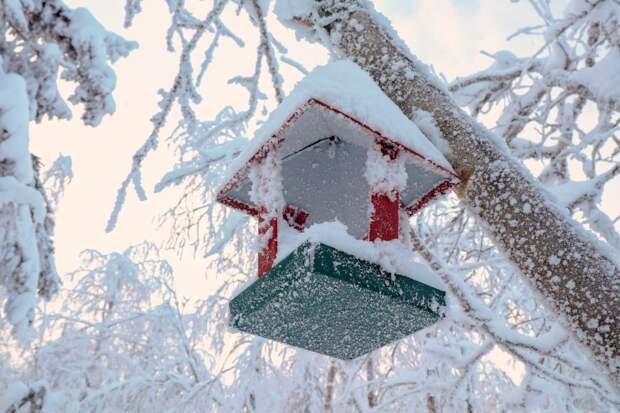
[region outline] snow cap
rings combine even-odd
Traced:
[[[437,194],[459,182],[450,165],[441,153],[381,90],[366,72],[350,61],[338,61],[315,69],[305,77],[272,113],[238,157],[233,161],[227,177],[218,193],[218,199],[230,206],[255,213],[255,208],[246,195],[249,190],[248,172],[251,165],[263,158],[267,150],[275,144],[283,161],[284,188],[287,193],[287,201],[294,197],[298,184],[303,184],[305,192],[311,192],[314,176],[322,174],[322,183],[326,174],[342,176],[346,174],[349,180],[360,179],[360,197],[367,197],[370,192],[364,176],[368,148],[379,140],[396,147],[404,160],[411,185],[401,191],[401,200],[406,208],[414,207],[417,203],[428,200]],[[332,150],[337,145],[343,157],[334,156]],[[345,196],[351,189],[343,187],[341,193]],[[320,153],[323,146],[327,155],[321,157]],[[301,197],[295,200],[305,204],[306,199]]]
[[[292,115],[312,99],[318,100],[341,112],[358,120],[388,138],[414,151],[426,159],[453,173],[452,167],[441,153],[383,92],[367,73],[351,61],[342,60],[317,67],[299,82],[294,89],[271,114],[268,119],[258,130],[255,136],[231,166],[231,170],[235,172],[248,162],[257,151],[288,122]]]

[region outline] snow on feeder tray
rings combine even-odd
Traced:
[[[236,329],[342,359],[355,358],[428,326],[440,319],[446,294],[426,266],[414,262],[413,253],[398,241],[400,232],[408,227],[406,217],[414,214],[432,199],[458,184],[459,180],[443,156],[382,92],[366,73],[350,62],[341,61],[317,68],[305,77],[270,116],[235,162],[217,197],[221,203],[257,217],[262,250],[258,254],[258,280],[230,301],[231,324]]]

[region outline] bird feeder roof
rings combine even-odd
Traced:
[[[281,158],[287,161],[283,166],[284,189],[294,191],[301,178],[310,180],[310,175],[330,174],[350,182],[360,180],[358,187],[363,188],[364,170],[368,146],[378,141],[391,145],[407,156],[408,187],[401,192],[401,203],[412,214],[430,199],[457,184],[459,180],[450,165],[440,152],[381,90],[369,75],[352,62],[339,61],[315,69],[307,75],[272,113],[243,151],[233,162],[223,185],[218,192],[218,199],[225,204],[254,214],[258,211],[249,199],[250,182],[247,175],[252,164],[261,160],[274,144],[278,145]],[[330,145],[329,138],[335,138],[341,143],[339,155],[319,156],[320,152],[327,153]],[[310,193],[319,190],[310,183],[303,182],[303,192]],[[332,184],[333,189],[344,195],[349,191]],[[360,196],[367,196],[369,191],[366,184],[366,191],[360,190]]]

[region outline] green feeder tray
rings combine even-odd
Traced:
[[[380,266],[317,242],[305,242],[267,273],[242,292],[230,302],[231,326],[238,330],[341,359],[353,359],[431,325],[443,317],[442,309],[445,305],[445,292],[404,276],[385,272]]]

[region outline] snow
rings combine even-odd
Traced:
[[[0,156],[0,221],[0,280],[8,290],[9,296],[5,304],[5,316],[14,327],[14,336],[23,341],[28,341],[30,327],[34,317],[37,286],[41,269],[35,226],[44,222],[47,210],[43,197],[34,186],[34,173],[29,148],[28,124],[30,119],[29,104],[25,81],[21,76],[14,74],[5,74],[0,71]]]
[[[212,410],[237,411],[247,407],[259,411],[323,410],[323,389],[330,389],[330,373],[338,370],[332,411],[345,411],[361,399],[363,410],[378,410],[366,405],[366,389],[376,389],[381,398],[381,407],[427,405],[430,410],[462,411],[471,406],[484,410],[564,410],[608,411],[607,404],[589,404],[588,398],[600,391],[604,400],[610,394],[597,382],[602,370],[592,380],[578,362],[583,352],[569,344],[572,338],[551,337],[548,332],[535,339],[532,334],[550,323],[557,327],[555,318],[523,284],[516,271],[509,266],[473,223],[464,228],[444,224],[454,215],[448,207],[425,215],[418,221],[420,235],[431,235],[429,247],[443,257],[450,251],[455,251],[452,262],[459,270],[452,272],[457,292],[469,288],[461,318],[449,313],[447,319],[433,328],[369,358],[368,365],[379,359],[379,367],[373,376],[372,371],[357,373],[361,364],[336,365],[331,371],[332,361],[281,347],[265,340],[244,336],[239,339],[227,337],[213,345],[211,339],[220,340],[226,295],[240,278],[245,278],[252,262],[247,251],[248,232],[254,228],[243,214],[223,214],[219,208],[207,204],[197,244],[223,253],[213,258],[209,271],[222,273],[211,282],[221,281],[227,285],[213,294],[202,291],[208,306],[195,309],[183,304],[184,312],[165,319],[160,308],[144,308],[126,286],[115,289],[116,282],[101,283],[98,270],[94,269],[89,288],[73,289],[64,301],[71,309],[58,314],[76,321],[62,320],[64,334],[56,341],[44,339],[36,351],[36,369],[32,368],[28,359],[23,360],[23,380],[31,384],[31,376],[47,376],[55,388],[66,392],[74,402],[74,410]],[[528,377],[517,387],[503,383],[505,375],[496,373],[498,359],[476,362],[477,347],[488,348],[493,341],[504,343],[507,356],[513,363],[524,353]],[[212,192],[213,179],[205,173],[209,164],[203,167],[188,165],[169,178],[168,182],[198,170],[205,183],[198,186]],[[236,351],[229,359],[231,379],[218,380],[219,364],[233,345]],[[490,337],[479,328],[490,318],[474,318],[485,309],[495,316],[492,330],[499,338]],[[84,308],[101,309],[109,302],[109,294],[91,292],[112,290],[119,298],[108,312],[82,312]],[[527,243],[542,227],[532,226],[530,235],[525,229],[514,241]],[[541,204],[524,202],[523,213],[538,214]],[[153,288],[162,281],[149,275],[144,284],[133,288]],[[588,327],[604,330],[614,327],[593,318]],[[0,382],[19,381],[0,368]],[[513,221],[517,221],[521,199],[515,197]],[[169,291],[152,294],[154,303],[159,304]],[[417,118],[413,121],[430,140],[438,146]],[[559,288],[572,282],[555,275]],[[46,394],[45,409],[62,412],[61,407],[50,407]],[[300,7],[310,2],[280,0]],[[4,399],[6,387],[0,383],[0,400]],[[241,234],[223,248],[236,230]],[[343,250],[352,244],[342,236]],[[473,275],[471,269],[475,264],[482,269]],[[56,319],[53,312],[52,317],[43,319],[43,324]],[[212,408],[208,398],[221,405]],[[422,390],[418,392],[407,391],[412,386]],[[278,392],[264,392],[268,388],[278,388]],[[229,152],[218,145],[214,151]],[[366,244],[363,253],[372,255]],[[131,274],[126,266],[119,266],[123,271]],[[564,262],[568,259],[554,251]],[[117,280],[116,274],[105,278]],[[473,310],[466,305],[474,302]]]
[[[448,156],[452,156],[452,152],[443,135],[435,122],[431,113],[418,109],[413,111],[413,120],[416,125],[427,138],[432,143],[438,148],[443,155]]]
[[[327,222],[313,225],[306,229],[301,233],[291,229],[284,225],[279,225],[278,254],[274,265],[285,258],[300,245],[307,241],[324,244],[359,258],[379,265],[387,272],[400,274],[438,289],[445,290],[443,283],[428,267],[420,257],[413,253],[411,249],[398,240],[373,242],[360,240],[349,234],[346,226],[339,222]]]
[[[79,8],[74,11],[69,28],[72,35],[72,46],[77,50],[83,51],[88,57],[90,67],[88,71],[88,78],[94,80],[90,86],[95,88],[102,97],[97,103],[101,107],[96,111],[91,111],[88,115],[87,123],[94,126],[99,124],[104,114],[110,114],[115,112],[115,103],[111,94],[116,85],[116,77],[113,70],[106,63],[108,52],[106,43],[110,41],[107,33],[94,17],[85,9]],[[92,92],[79,85],[69,100],[73,103],[88,100]],[[110,60],[115,61],[116,56],[112,56]]]
[[[25,81],[21,76],[14,74],[2,74],[0,68],[0,128],[3,132],[0,138],[0,161],[5,169],[0,175],[0,190],[0,206],[9,203],[30,205],[33,210],[36,222],[42,222],[46,212],[44,201],[40,193],[32,187],[34,176],[33,168],[29,148],[28,124],[30,119],[28,107],[29,107]]]
[[[591,193],[595,193],[595,182],[591,181],[567,181],[559,185],[545,187],[549,191],[554,200],[560,205],[568,207],[583,196]]]
[[[33,177],[32,164],[29,152],[28,123],[30,119],[28,107],[28,101],[25,81],[21,76],[11,73],[7,74],[3,74],[0,68],[0,125],[4,131],[4,135],[9,135],[0,137],[0,159],[10,159],[14,164],[12,174],[21,182],[28,183],[32,181]]]
[[[598,62],[592,67],[586,67],[571,74],[569,78],[585,85],[598,97],[602,99],[607,99],[620,100],[620,51],[615,48],[610,48],[606,56]]]
[[[281,21],[291,21],[297,18],[301,18],[311,16],[315,8],[314,1],[304,0],[276,0],[274,8],[274,12]]]
[[[315,34],[312,28],[300,23],[300,22],[308,20],[316,13],[314,1],[306,0],[275,0],[274,10],[273,10],[279,21],[286,27],[292,28],[295,34],[297,40],[315,41]]]
[[[6,176],[4,177],[0,177],[0,206],[11,203],[18,205],[24,204],[28,205],[32,208],[34,218],[36,223],[42,223],[46,213],[46,209],[44,200],[41,194],[37,190],[30,186],[21,183],[11,176]]]
[[[549,331],[536,337],[518,333],[505,324],[502,320],[495,318],[488,323],[490,330],[507,341],[514,343],[539,349],[548,352],[552,351],[566,339],[567,335],[565,329],[558,324],[553,324]]]
[[[276,149],[268,152],[264,162],[258,164],[254,164],[250,170],[249,176],[252,183],[250,194],[251,201],[260,208],[265,208],[269,213],[276,214],[284,210],[285,202],[283,196],[283,189],[281,167],[281,160]]]
[[[368,155],[365,172],[365,177],[369,185],[373,192],[389,194],[394,194],[396,190],[399,192],[406,188],[407,180],[407,173],[405,167],[405,162],[402,157],[392,160],[387,156],[383,155],[379,147],[371,147],[368,151]]]
[[[16,35],[16,41],[6,44],[15,49],[3,54],[5,60],[2,65],[7,72],[16,72],[24,78],[28,87],[28,96],[30,117],[39,121],[46,115],[52,118],[71,119],[71,112],[64,96],[58,91],[58,79],[76,84],[74,91],[68,100],[73,104],[84,103],[84,112],[82,118],[85,124],[92,126],[99,124],[103,116],[114,112],[115,104],[112,95],[116,82],[116,78],[110,64],[137,47],[136,42],[129,42],[117,35],[108,31],[84,8],[71,9],[60,0],[53,1],[17,1],[3,2],[4,6],[6,24],[5,30],[12,30]]]
[[[606,21],[607,19],[612,20],[617,17],[620,12],[618,8],[617,2],[609,1],[605,1],[593,2],[589,0],[571,0],[566,6],[563,13],[568,16],[579,16],[588,13],[590,21]],[[595,7],[592,7],[594,3]]]
[[[14,224],[14,234],[9,233],[9,237],[19,248],[7,253],[13,252],[13,258],[21,261],[19,267],[15,269],[14,274],[7,274],[14,278],[9,280],[10,286],[10,298],[6,301],[4,309],[7,319],[14,327],[13,335],[20,341],[25,342],[31,340],[31,326],[34,319],[34,310],[36,303],[36,294],[41,266],[38,252],[36,235],[30,211],[27,205],[19,205],[17,209]]]
[[[512,73],[516,69],[518,69],[521,62],[519,58],[510,51],[503,50],[495,53],[496,54],[489,55],[494,61],[489,68],[480,71],[470,77],[457,78],[451,83],[454,85],[465,83],[472,78],[478,78],[500,76]],[[487,94],[489,89],[493,84],[493,82],[487,81],[479,81],[463,87],[459,87],[457,91],[453,92],[452,95],[459,106],[474,106],[478,103],[479,99]]]
[[[553,255],[549,257],[548,261],[550,265],[555,266],[559,264],[560,264],[561,260],[555,255]]]
[[[12,405],[20,400],[27,395],[29,390],[27,386],[23,382],[17,381],[8,385],[8,387],[0,392],[0,411],[7,412]]]
[[[272,113],[243,151],[232,163],[224,182],[227,183],[255,155],[257,151],[275,135],[298,109],[314,98],[364,123],[381,134],[414,151],[429,160],[452,172],[451,166],[441,153],[381,90],[369,75],[352,62],[343,60],[317,67],[307,75]]]

